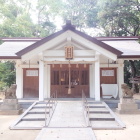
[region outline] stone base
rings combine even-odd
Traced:
[[[0,115],[16,115],[21,114],[23,109],[22,109],[18,103],[18,99],[4,99],[2,104],[0,106]]]
[[[136,104],[134,99],[132,98],[121,98],[120,101],[119,105],[118,103],[118,108],[116,110],[117,113],[122,114],[139,114],[140,112],[138,109],[138,105]]]
[[[18,104],[18,100],[16,99],[4,99],[2,104],[0,106],[0,110],[19,110],[20,109],[20,105]]]
[[[23,111],[23,109],[21,108],[18,110],[0,110],[0,115],[18,115],[22,113]]]
[[[119,110],[117,107],[116,111],[117,113],[122,114],[140,114],[140,111],[138,110],[130,110],[132,111],[128,110]]]

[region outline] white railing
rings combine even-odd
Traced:
[[[91,126],[90,117],[89,107],[87,99],[83,90],[82,91],[82,99],[84,111],[88,122],[87,121],[89,128]]]
[[[47,101],[45,109],[45,126],[46,128],[49,124],[51,118],[55,109],[57,102],[57,91],[53,93],[48,101]]]

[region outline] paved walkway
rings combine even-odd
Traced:
[[[82,103],[81,101],[59,101],[57,104],[56,108],[49,125],[48,124],[48,128],[43,128],[37,137],[36,140],[46,140],[44,139],[51,140],[58,140],[56,139],[63,140],[96,140],[95,136],[93,132],[92,128],[88,128],[84,117]]]
[[[92,129],[90,128],[43,128],[35,140],[96,140],[95,136]]]
[[[59,101],[57,104],[55,111],[50,122],[49,127],[87,127],[86,122],[84,118],[83,109],[82,102],[80,101]]]

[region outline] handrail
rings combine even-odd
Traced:
[[[57,100],[57,91],[53,93],[50,98],[46,104],[45,111],[45,127],[47,127],[49,122],[47,122],[47,106],[48,108],[48,116],[50,119],[52,114],[51,113],[51,109],[52,109],[53,112],[54,110],[54,106],[56,106]],[[52,108],[51,108],[51,104],[52,104]]]
[[[88,117],[88,126],[91,126],[90,119],[89,113],[90,115],[89,111],[89,108],[87,99],[83,90],[82,91],[82,99],[83,103],[84,111],[86,111],[86,117]]]

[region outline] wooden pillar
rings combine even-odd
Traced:
[[[16,94],[17,98],[23,98],[23,70],[21,66],[21,60],[17,60],[16,63],[16,83],[17,87]]]
[[[94,89],[95,97],[95,101],[100,101],[100,61],[99,54],[96,54],[95,56],[96,62],[95,60],[95,65],[94,69],[95,67],[94,72],[94,85],[95,91]]]
[[[39,101],[44,101],[44,63],[41,59],[39,62]]]
[[[123,65],[124,61],[123,60],[119,60],[118,63],[119,63],[118,72],[118,77],[117,75],[118,80],[119,92],[119,97],[122,97],[122,93],[121,84],[125,83],[124,82],[124,63]]]
[[[90,66],[90,74],[89,79],[90,77],[89,81],[90,79],[90,98],[95,98],[95,94],[94,92],[95,86],[94,88],[95,84],[94,82],[95,82],[94,78],[95,80],[95,74],[94,76],[95,71],[94,73],[95,68],[94,70],[94,64],[93,64],[91,65]]]

